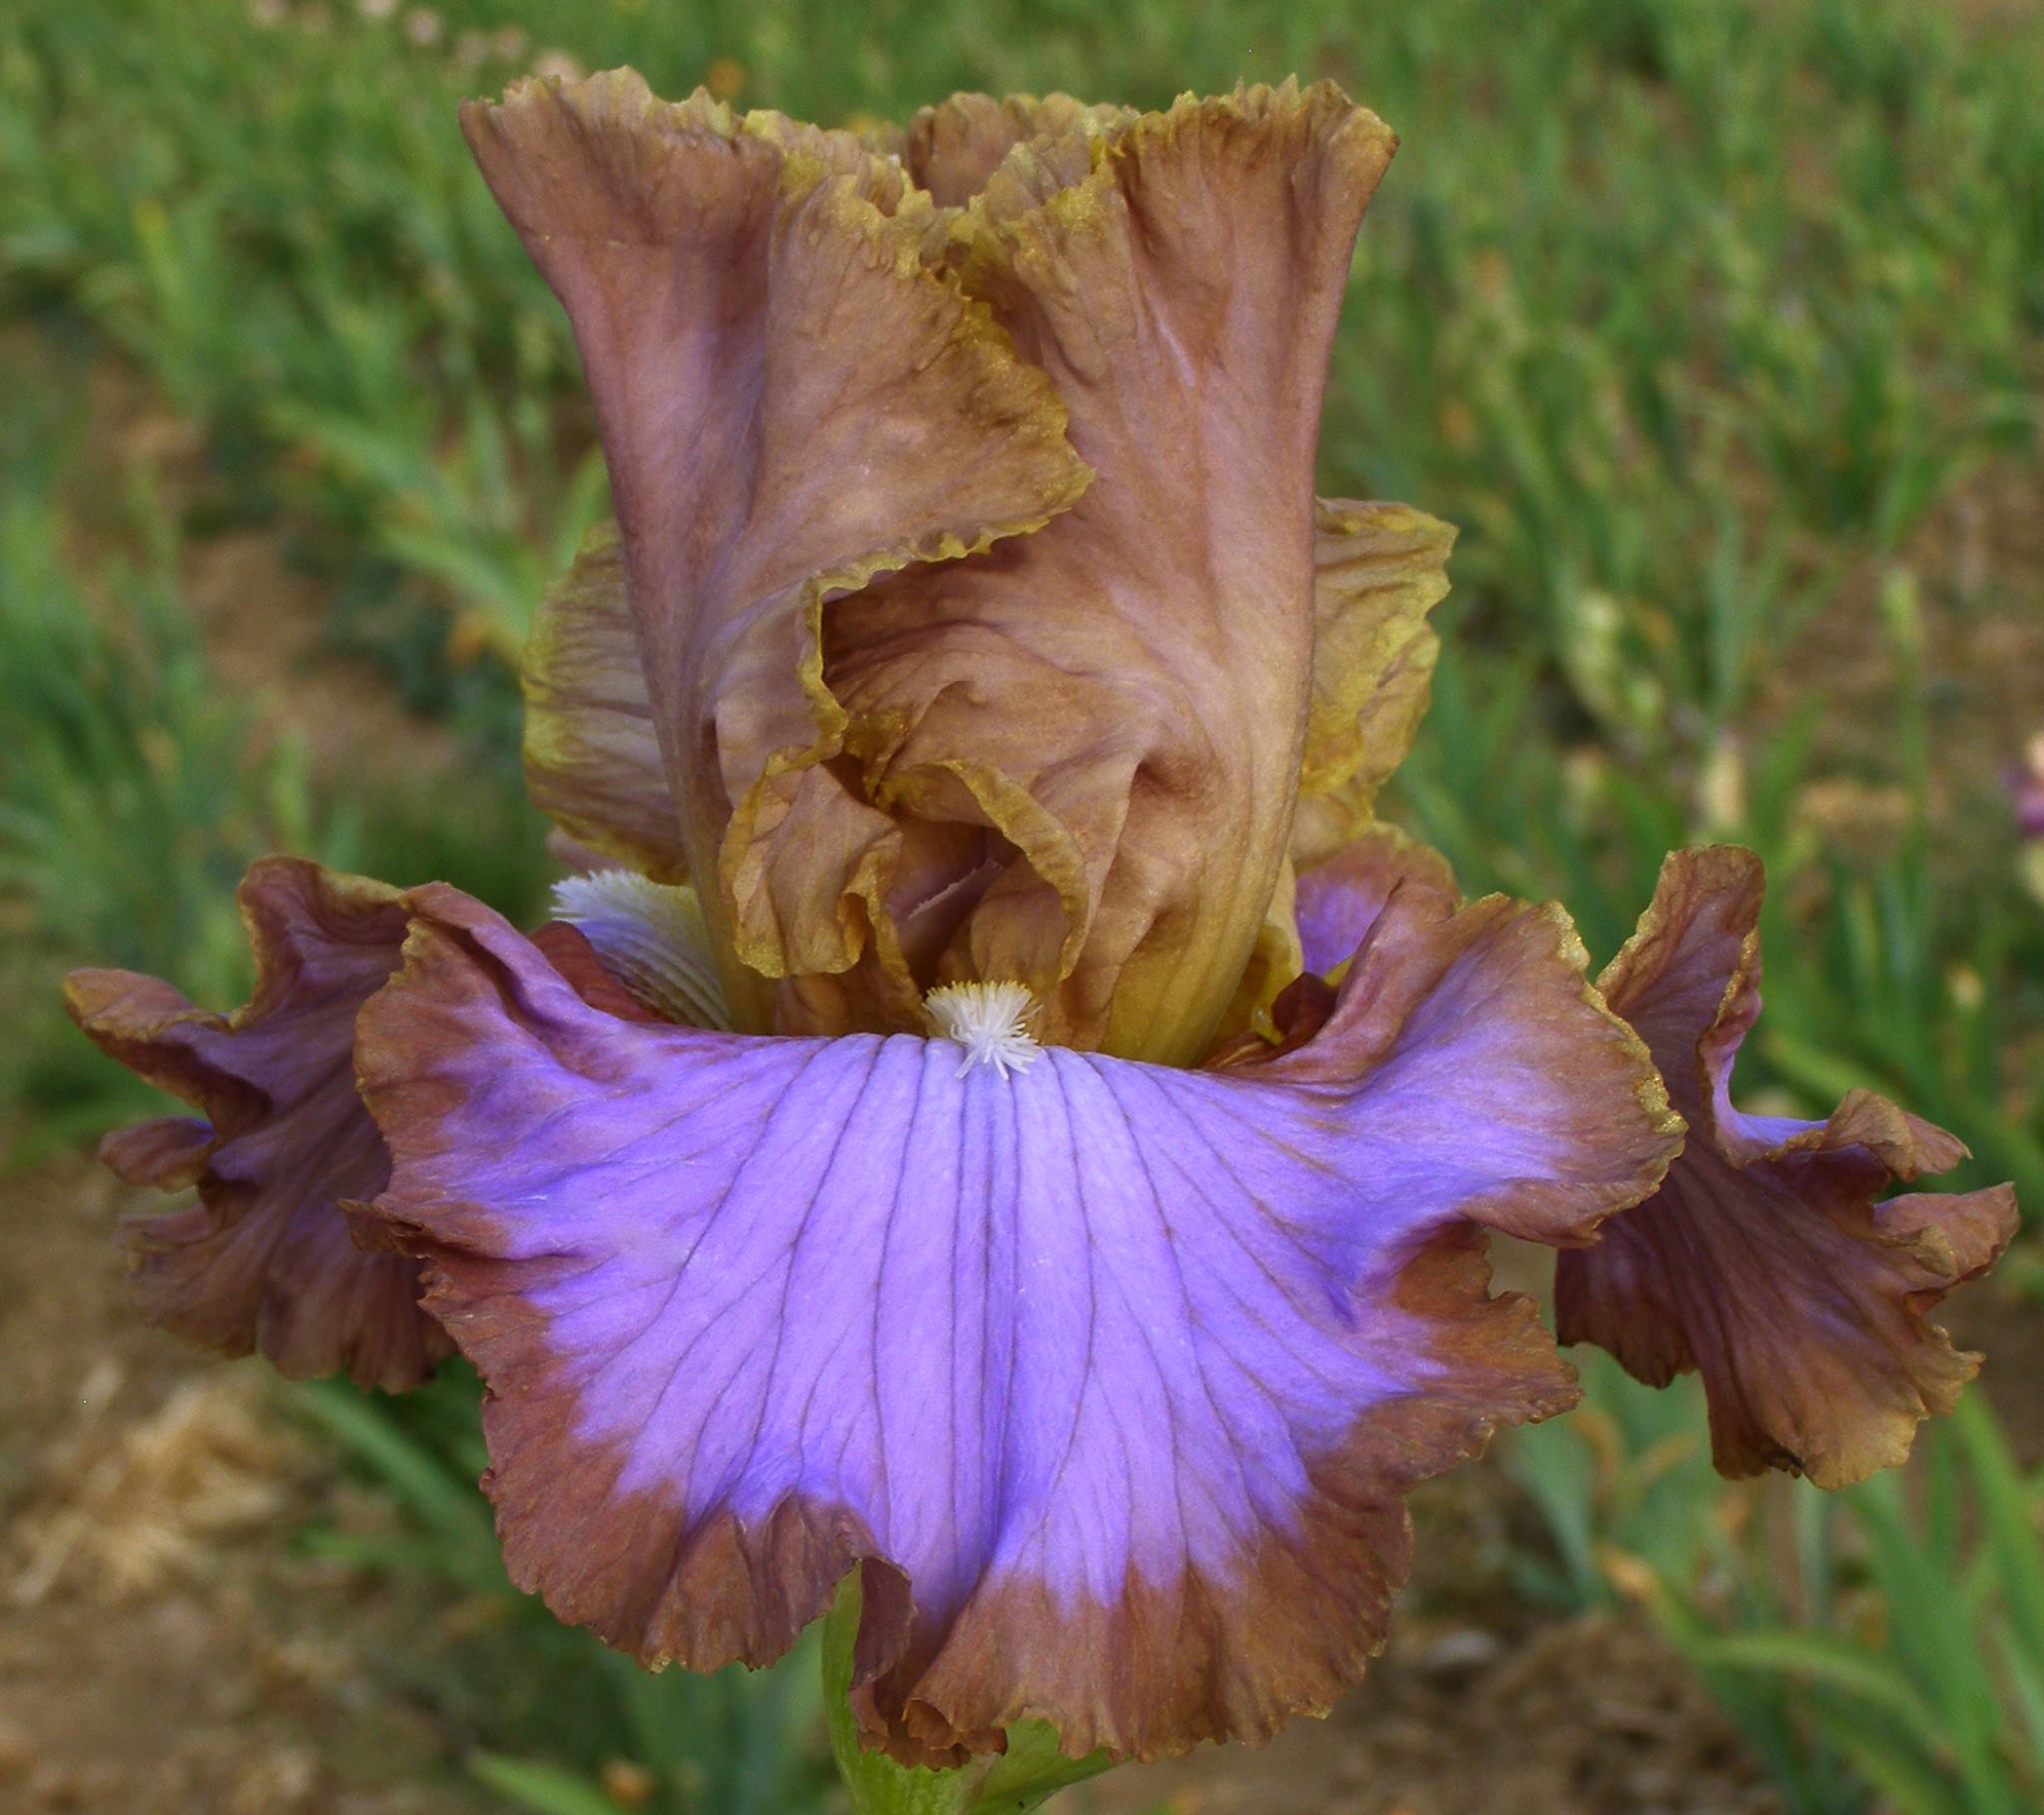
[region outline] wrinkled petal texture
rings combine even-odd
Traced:
[[[910,179],[942,208],[963,208],[974,200],[1016,147],[1044,139],[1071,140],[1092,133],[1118,133],[1136,119],[1135,111],[1110,105],[1087,105],[1067,95],[994,97],[964,92],[918,112],[907,129],[904,157]]]
[[[1015,146],[954,228],[962,276],[1068,405],[1070,441],[1097,476],[1069,512],[971,562],[902,571],[832,608],[826,623],[825,680],[846,710],[867,793],[899,818],[985,827],[997,870],[948,941],[942,977],[1024,981],[1043,998],[1046,1038],[1128,1056],[1191,1064],[1204,1052],[1243,972],[1284,858],[1304,747],[1315,634],[1312,476],[1327,353],[1360,218],[1395,144],[1387,128],[1330,87],[1286,88],[1194,102],[1116,127],[1095,122]]]
[[[1038,524],[1071,502],[1087,476],[1062,434],[1064,414],[1045,376],[1022,363],[984,311],[922,261],[936,213],[895,162],[852,139],[762,114],[740,118],[705,97],[664,105],[629,71],[572,84],[517,84],[501,105],[466,108],[463,121],[484,175],[571,318],[591,386],[618,512],[627,591],[656,733],[680,815],[687,870],[704,888],[706,910],[732,918],[720,939],[760,972],[845,969],[868,938],[895,831],[820,767],[804,800],[802,773],[837,752],[843,719],[820,680],[822,600],[905,563],[959,557]],[[784,830],[800,874],[771,874],[764,851]],[[818,890],[826,862],[840,886]],[[738,1012],[742,979],[726,976]]]
[[[627,864],[657,881],[678,884],[690,875],[680,811],[665,771],[635,630],[626,599],[623,551],[614,522],[594,529],[567,574],[549,591],[536,615],[520,667],[525,705],[524,768],[532,801],[588,853]]]
[[[1315,509],[1315,632],[1311,708],[1290,854],[1300,871],[1320,863],[1369,828],[1378,792],[1408,753],[1428,704],[1440,642],[1427,617],[1449,590],[1445,567],[1456,537],[1453,527],[1405,505],[1322,499]]]
[[[139,1306],[149,1320],[231,1356],[258,1352],[291,1378],[345,1371],[362,1383],[397,1390],[418,1384],[449,1349],[442,1331],[419,1307],[419,1268],[408,1257],[361,1252],[349,1239],[341,1203],[374,1198],[388,1182],[388,1154],[354,1088],[352,1057],[356,1013],[397,967],[405,928],[403,900],[394,889],[278,858],[255,866],[239,896],[259,972],[250,1002],[230,1017],[202,1012],[158,980],[119,971],[81,971],[66,981],[67,1003],[83,1030],[114,1058],[202,1111],[202,1119],[158,1119],[109,1135],[101,1156],[125,1180],[175,1191],[197,1183],[198,1203],[126,1225],[124,1236]]]
[[[1320,500],[1316,505],[1312,704],[1291,857],[1325,871],[1298,913],[1328,912],[1340,943],[1313,970],[1331,969],[1353,951],[1359,933],[1330,859],[1373,836],[1375,795],[1408,751],[1426,706],[1439,642],[1425,618],[1445,592],[1452,528],[1401,505]],[[527,772],[536,802],[598,856],[620,858],[655,879],[678,879],[687,869],[634,637],[615,525],[598,529],[542,610],[526,655]],[[988,840],[924,838],[905,843],[888,892],[888,911],[920,984],[933,983],[943,947],[1003,866],[988,856]],[[1290,869],[1282,865],[1224,1029],[1252,1026],[1301,967]],[[809,1031],[843,1031],[879,1017],[861,1014],[851,993],[808,979],[783,992],[784,1020]],[[961,95],[933,114],[960,113],[987,139],[1018,123],[1014,104]],[[881,989],[866,1002],[898,999]]]
[[[1925,1319],[1947,1290],[1990,1267],[2016,1228],[2014,1196],[2007,1186],[1965,1194],[1880,1197],[1893,1181],[1949,1168],[1965,1155],[1958,1140],[1868,1092],[1853,1091],[1825,1123],[1744,1115],[1731,1105],[1729,1080],[1740,1043],[1759,1015],[1761,865],[1749,852],[1722,846],[1672,855],[1639,931],[1601,979],[1610,1004],[1646,1039],[1691,1130],[1688,1145],[1656,1196],[1608,1224],[1595,1248],[1560,1256],[1556,1291],[1561,1340],[1596,1342],[1651,1385],[1695,1368],[1706,1385],[1716,1466],[1735,1477],[1781,1467],[1836,1487],[1905,1460],[1921,1418],[1948,1410],[1979,1364]]]
[[[621,1648],[701,1669],[778,1657],[853,1566],[864,1570],[860,1710],[872,1738],[906,1761],[955,1762],[1025,1716],[1053,1721],[1068,1752],[1170,1753],[1205,1738],[1262,1737],[1298,1709],[1324,1709],[1376,1647],[1407,1554],[1404,1490],[1477,1449],[1493,1426],[1559,1410],[1573,1387],[1523,1300],[1488,1298],[1478,1224],[1545,1241],[1583,1241],[1603,1215],[1652,1189],[1676,1144],[1675,1126],[1639,1043],[1596,1002],[1565,919],[1495,900],[1461,912],[1422,890],[1403,891],[1371,929],[1331,1022],[1300,1051],[1242,1072],[1193,1073],[1056,1048],[1011,1080],[921,1037],[748,1038],[623,1023],[590,1010],[509,926],[453,890],[423,890],[404,973],[362,1018],[362,1086],[397,1159],[378,1217],[428,1268],[430,1304],[488,1380],[489,1481],[513,1578]]]

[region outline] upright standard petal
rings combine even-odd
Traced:
[[[1297,864],[1319,866],[1373,835],[1375,794],[1406,754],[1425,709],[1439,642],[1426,617],[1446,591],[1453,528],[1403,505],[1321,500],[1316,505],[1312,695],[1291,853]],[[535,801],[595,855],[621,859],[655,879],[678,882],[687,872],[678,818],[653,731],[653,714],[633,630],[616,527],[600,527],[543,606],[524,659],[527,775]],[[922,985],[933,982],[946,944],[1004,866],[987,837],[941,840],[925,835],[895,863],[885,895],[899,950]],[[1300,968],[1291,879],[1281,871],[1224,1031],[1253,1025]],[[1036,117],[982,97],[960,96],[919,117],[915,133],[980,147]],[[846,1031],[868,1018],[882,992],[812,979],[795,985],[793,1025],[807,1031]],[[1330,867],[1298,911],[1341,906]],[[1333,966],[1353,949],[1352,939],[1326,960]]]
[[[943,977],[1022,980],[1041,996],[1050,1039],[1181,1064],[1203,1053],[1241,978],[1285,855],[1304,746],[1314,643],[1313,469],[1327,354],[1361,215],[1395,145],[1389,130],[1327,84],[1182,102],[1120,128],[1085,127],[1016,145],[955,228],[963,280],[1052,379],[1070,411],[1069,438],[1097,475],[1071,512],[973,562],[902,572],[831,609],[824,679],[846,709],[867,792],[898,816],[985,826],[995,870],[943,955]]]
[[[1427,617],[1448,591],[1446,564],[1457,534],[1450,525],[1400,504],[1321,500],[1316,509],[1312,699],[1300,780],[1300,804],[1290,849],[1300,871],[1322,862],[1370,826],[1377,793],[1408,752],[1427,706],[1440,642]]]
[[[387,1152],[355,1090],[352,1059],[356,1013],[397,967],[407,921],[399,892],[297,860],[271,859],[251,869],[239,897],[258,975],[250,1002],[230,1016],[197,1010],[166,983],[130,973],[89,969],[67,979],[66,1002],[82,1029],[112,1057],[201,1110],[202,1119],[163,1119],[120,1131],[103,1142],[102,1157],[125,1180],[172,1190],[198,1185],[197,1204],[128,1224],[123,1231],[138,1302],[147,1319],[231,1356],[258,1351],[290,1378],[346,1371],[363,1384],[397,1390],[417,1385],[449,1348],[436,1323],[418,1307],[419,1269],[409,1258],[361,1252],[349,1238],[340,1205],[380,1194],[390,1175]]]
[[[825,766],[841,747],[842,714],[821,681],[822,602],[901,565],[962,556],[1039,525],[1073,500],[1087,475],[1062,435],[1063,413],[1044,375],[1024,365],[986,313],[923,263],[923,243],[937,218],[892,161],[855,141],[766,115],[739,117],[705,97],[663,105],[628,71],[574,84],[516,84],[501,105],[470,107],[463,119],[484,174],[572,320],[595,402],[621,528],[625,577],[656,732],[680,815],[683,847],[720,941],[733,1013],[757,1026],[771,1014],[752,969],[771,975],[847,969],[871,939],[896,833]]]
[[[1403,505],[1320,500],[1316,504],[1312,692],[1290,850],[1265,911],[1264,923],[1220,1031],[1225,1040],[1244,1032],[1271,1033],[1276,998],[1303,969],[1322,974],[1343,962],[1357,944],[1357,908],[1372,914],[1380,901],[1366,886],[1385,855],[1401,849],[1433,885],[1454,893],[1448,866],[1374,821],[1376,793],[1408,752],[1426,707],[1439,644],[1426,616],[1447,592],[1445,564],[1455,538],[1452,527]]]
[[[1600,980],[1611,1005],[1645,1037],[1691,1130],[1688,1145],[1656,1196],[1608,1224],[1595,1248],[1560,1256],[1556,1285],[1560,1339],[1598,1343],[1651,1385],[1695,1368],[1705,1383],[1717,1467],[1735,1477],[1783,1467],[1832,1488],[1905,1460],[1922,1418],[1949,1409],[1980,1358],[1959,1352],[1926,1317],[1950,1288],[1986,1271],[2014,1233],[2018,1217],[2008,1185],[1962,1195],[1914,1194],[1879,1200],[1892,1181],[1948,1169],[1966,1154],[1958,1140],[1866,1091],[1853,1091],[1823,1123],[1746,1116],[1731,1105],[1730,1078],[1740,1044],[1761,1013],[1758,925],[1764,883],[1758,858],[1732,846],[1673,854],[1637,933]]]
[[[983,94],[961,93],[917,112],[906,133],[905,161],[910,179],[941,207],[956,208],[972,202],[1014,148],[1043,139],[1119,131],[1137,118],[1133,109],[1080,102],[1068,95],[994,97]]]
[[[1459,914],[1421,890],[1401,894],[1371,928],[1334,1018],[1298,1052],[1234,1072],[1190,1073],[1053,1047],[1006,1074],[941,1038],[757,1039],[627,1024],[591,1011],[505,923],[452,890],[423,891],[404,971],[362,1020],[362,1085],[397,1159],[376,1217],[428,1267],[429,1303],[489,1381],[490,1486],[514,1579],[641,1659],[703,1668],[779,1656],[855,1566],[864,1576],[859,1704],[869,1735],[903,1760],[940,1763],[998,1747],[1009,1723],[1049,1719],[1069,1751],[1157,1755],[1209,1738],[1264,1737],[1294,1711],[1325,1708],[1376,1647],[1407,1556],[1404,1490],[1477,1449],[1492,1426],[1561,1409],[1573,1388],[1524,1300],[1489,1298],[1476,1223],[1567,1242],[1654,1186],[1676,1137],[1639,1043],[1595,1003],[1565,921],[1493,900]]]

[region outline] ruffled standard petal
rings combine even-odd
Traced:
[[[591,388],[618,510],[626,582],[657,737],[680,816],[683,849],[718,933],[733,1010],[751,1025],[769,1025],[770,1008],[731,954],[767,975],[845,970],[866,949],[891,854],[892,824],[822,767],[840,748],[843,715],[820,679],[822,602],[903,564],[960,557],[1039,526],[1076,497],[1088,475],[1063,436],[1064,413],[1043,374],[1023,364],[988,315],[922,261],[935,215],[892,158],[770,114],[739,117],[705,97],[663,105],[628,71],[573,84],[515,84],[501,105],[469,107],[463,121],[485,176],[572,320]],[[783,830],[776,869],[762,848]]]
[[[1044,139],[1117,132],[1136,118],[1135,110],[1109,105],[1081,103],[1068,95],[994,97],[962,92],[916,113],[906,133],[905,162],[911,180],[944,208],[959,208],[977,197],[1014,147]]]
[[[1376,794],[1408,752],[1427,705],[1439,642],[1426,617],[1447,591],[1445,564],[1456,537],[1452,527],[1403,505],[1318,500],[1316,508],[1312,693],[1290,850],[1265,911],[1264,923],[1220,1031],[1225,1041],[1242,1032],[1270,1033],[1274,1000],[1303,969],[1322,975],[1346,960],[1380,897],[1371,880],[1393,851],[1431,885],[1455,893],[1448,866],[1374,820]]]
[[[940,966],[944,978],[1020,978],[1043,996],[1048,1038],[1125,1055],[1188,1064],[1205,1052],[1241,978],[1285,855],[1302,756],[1314,646],[1313,470],[1328,348],[1361,216],[1396,143],[1386,127],[1327,84],[1182,101],[1166,114],[1017,143],[956,227],[963,280],[1050,377],[1070,411],[1070,439],[1097,477],[1073,508],[1043,530],[971,562],[898,574],[830,610],[824,679],[851,718],[846,746],[864,762],[863,787],[895,816],[986,827],[999,873],[963,920]]]
[[[1372,813],[1377,792],[1408,751],[1426,706],[1439,642],[1426,616],[1447,590],[1445,563],[1454,541],[1453,528],[1406,506],[1322,500],[1316,501],[1313,684],[1292,858],[1301,865],[1324,866],[1344,849],[1378,835]],[[616,527],[601,526],[541,610],[525,657],[526,767],[533,798],[571,836],[587,841],[590,862],[608,855],[668,883],[687,875],[677,816],[661,761],[629,609]],[[915,976],[932,982],[943,950],[976,900],[1005,867],[984,840],[925,841],[921,868],[898,846],[885,909]],[[1223,1032],[1253,1025],[1300,968],[1290,873],[1282,870]],[[806,1031],[843,1032],[871,1020],[878,993],[868,989],[863,1001],[834,981],[825,995],[810,981],[791,1021]],[[995,117],[1019,133],[1032,117],[982,97],[960,96],[919,118],[952,122],[943,131],[994,134]],[[1330,867],[1300,911],[1340,907]],[[1314,969],[1330,968],[1354,949],[1351,936]]]
[[[1757,858],[1723,846],[1672,855],[1639,930],[1600,980],[1611,1005],[1645,1037],[1691,1130],[1688,1145],[1656,1196],[1609,1223],[1595,1248],[1560,1256],[1556,1285],[1560,1339],[1598,1343],[1650,1385],[1694,1369],[1705,1382],[1716,1466],[1735,1477],[1783,1467],[1826,1487],[1844,1485],[1906,1459],[1919,1421],[1950,1408],[1980,1359],[1957,1351],[1926,1316],[1951,1288],[1986,1271],[2016,1230],[2016,1208],[2009,1186],[1960,1195],[1915,1194],[1879,1200],[1892,1181],[1948,1169],[1966,1154],[1958,1140],[1868,1092],[1853,1091],[1825,1123],[1746,1116],[1731,1106],[1729,1081],[1740,1044],[1760,1013],[1758,924],[1764,883]]]
[[[1427,706],[1440,642],[1427,617],[1448,591],[1446,565],[1457,535],[1452,525],[1398,504],[1320,500],[1316,508],[1312,695],[1291,854],[1300,871],[1320,863],[1369,827],[1378,791],[1408,753]]]
[[[1408,1551],[1403,1491],[1479,1448],[1492,1426],[1557,1411],[1573,1388],[1523,1300],[1488,1298],[1476,1222],[1542,1240],[1582,1240],[1604,1214],[1653,1188],[1676,1137],[1639,1043],[1593,1000],[1567,923],[1495,900],[1459,914],[1413,890],[1380,915],[1318,1040],[1242,1072],[1184,1072],[1051,1047],[1007,1078],[942,1039],[753,1039],[626,1024],[591,1012],[505,923],[452,890],[423,891],[404,972],[362,1018],[362,1086],[398,1160],[375,1216],[428,1266],[429,1302],[489,1381],[490,1486],[512,1575],[558,1612],[653,1663],[764,1663],[782,1653],[853,1566],[864,1574],[860,1714],[873,1738],[905,1761],[952,1762],[1025,1717],[1054,1722],[1068,1751],[1157,1755],[1209,1738],[1265,1737],[1293,1711],[1325,1708],[1376,1647]]]
[[[417,1385],[450,1348],[438,1325],[419,1308],[419,1268],[407,1257],[364,1253],[350,1242],[340,1204],[381,1193],[389,1176],[388,1154],[355,1090],[352,1059],[356,1012],[397,968],[407,919],[402,896],[394,889],[295,860],[272,859],[252,868],[239,893],[258,972],[249,1004],[227,1016],[199,1011],[165,983],[121,971],[80,971],[66,981],[66,1002],[82,1029],[112,1057],[201,1110],[203,1119],[163,1119],[116,1133],[103,1143],[102,1158],[128,1182],[175,1190],[197,1184],[197,1204],[127,1224],[124,1234],[137,1300],[148,1320],[231,1356],[258,1351],[290,1378],[346,1371],[363,1384],[398,1390]]]

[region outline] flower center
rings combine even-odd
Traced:
[[[1013,1072],[1026,1071],[1042,1050],[1024,1025],[1036,1005],[1030,991],[1019,982],[972,982],[940,986],[926,993],[924,1008],[935,1035],[954,1041],[966,1051],[957,1075],[963,1077],[975,1064],[991,1064],[1004,1080]]]

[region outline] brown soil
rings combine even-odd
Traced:
[[[348,1491],[286,1415],[259,1368],[213,1362],[142,1326],[129,1311],[113,1226],[140,1201],[80,1159],[7,1183],[0,1199],[0,1303],[6,1306],[0,1376],[0,1809],[124,1815],[455,1815],[484,1808],[453,1772],[461,1741],[391,1679],[390,1658],[432,1659],[459,1605],[394,1599],[353,1573],[294,1552],[293,1539],[310,1518],[347,1523]]]
[[[1107,1779],[1095,1795],[1100,1813],[1166,1808],[1174,1815],[1779,1815],[1784,1806],[1694,1682],[1653,1635],[1628,1616],[1592,1614],[1503,1635],[1487,1626],[1405,1619],[1371,1677],[1327,1722],[1295,1724],[1267,1752],[1212,1754]]]

